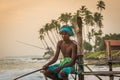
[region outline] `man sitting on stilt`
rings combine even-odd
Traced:
[[[60,29],[60,34],[63,40],[58,41],[56,51],[54,56],[51,61],[50,61],[46,64],[43,66],[44,72],[44,74],[45,76],[50,78],[54,80],[68,80],[68,75],[75,70],[75,69],[74,65],[76,60],[77,54],[77,46],[70,38],[70,36],[73,36],[74,34],[72,30],[71,26],[65,25],[64,27],[63,25]],[[55,63],[57,61],[60,53],[60,51],[61,51],[64,58],[63,61],[62,61],[58,64],[52,64]]]

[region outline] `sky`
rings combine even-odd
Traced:
[[[44,55],[42,54],[46,51],[45,50],[22,44],[21,44],[16,41],[20,41],[32,44],[40,47],[43,48],[43,46],[40,40],[39,39],[39,29],[45,24],[50,22],[50,20],[55,19],[57,19],[60,15],[62,13],[69,12],[73,13],[77,11],[82,5],[86,5],[87,8],[93,12],[95,12],[97,11],[96,6],[97,0],[0,0],[0,57],[11,56],[19,56],[38,55]],[[111,33],[120,33],[120,14],[119,6],[120,0],[104,0],[105,4],[106,4],[106,8],[102,13],[104,17],[103,24],[104,24],[103,29],[104,34]]]

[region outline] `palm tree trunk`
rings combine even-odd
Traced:
[[[57,39],[58,42],[60,40],[59,33],[58,35],[57,31],[55,31],[55,35]]]
[[[57,33],[59,34],[59,29],[57,27],[56,32]],[[60,41],[61,40],[62,40],[61,36],[58,36]]]
[[[46,43],[47,49],[49,47],[45,39],[44,38],[45,45]]]
[[[41,41],[43,45],[45,49],[46,47],[44,43],[42,39]]]
[[[82,33],[83,37],[84,42],[86,37],[85,35],[86,33],[85,32],[85,28],[83,28],[82,31],[83,35]]]
[[[59,28],[58,29],[57,27],[56,32],[59,33]],[[60,36],[58,36],[61,41],[62,39],[62,37]]]
[[[55,49],[55,45],[50,36],[48,32],[47,33],[48,37]]]
[[[53,37],[55,43],[56,45],[57,41],[53,33],[53,31],[50,31]]]
[[[94,49],[95,53],[97,50],[97,34],[95,37],[95,42]]]

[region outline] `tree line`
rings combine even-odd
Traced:
[[[45,49],[46,48],[50,47],[50,44],[55,48],[55,46],[58,40],[62,39],[61,38],[59,35],[59,28],[63,25],[71,25],[72,28],[75,33],[76,33],[75,27],[73,27],[77,25],[77,21],[76,21],[77,16],[80,16],[82,18],[83,24],[82,23],[83,28],[82,33],[83,31],[83,41],[85,42],[82,44],[86,45],[85,43],[89,43],[87,45],[92,46],[92,48],[88,51],[91,51],[94,47],[94,51],[96,51],[97,50],[98,38],[102,38],[101,37],[103,33],[102,29],[103,27],[103,22],[102,24],[103,18],[102,11],[105,10],[105,2],[102,0],[98,0],[96,6],[97,12],[92,12],[84,5],[82,6],[75,12],[73,14],[71,13],[65,12],[67,13],[63,13],[56,19],[57,20],[53,19],[40,28],[39,33],[39,37]],[[48,39],[50,43],[49,44],[46,39]],[[74,35],[74,40],[76,37],[76,35]]]

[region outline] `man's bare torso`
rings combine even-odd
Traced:
[[[62,39],[62,41],[60,41],[60,45],[61,43],[60,48],[62,53],[65,59],[65,57],[71,57],[72,55],[72,48],[77,45],[72,41],[68,42],[70,43],[65,43]]]

